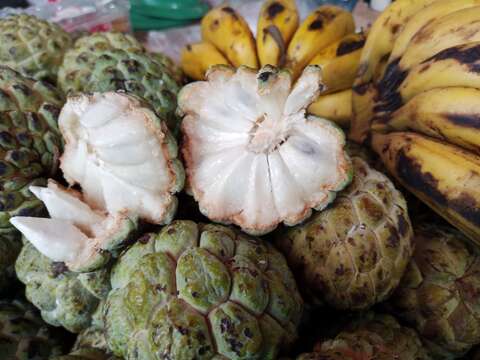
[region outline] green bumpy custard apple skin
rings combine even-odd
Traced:
[[[64,31],[61,27],[57,25],[26,14],[19,14],[17,15],[12,15],[0,20],[0,64],[9,66],[27,76],[40,80],[46,80],[52,83],[56,82],[57,73],[65,52],[71,45],[71,39],[68,33]]]
[[[415,253],[399,286],[389,302],[391,309],[399,318],[412,325],[418,332],[436,359],[451,359],[460,358],[473,346],[480,343],[480,256],[477,249],[459,232],[451,227],[439,225],[435,223],[426,223],[415,226]]]
[[[59,72],[59,85],[65,93],[102,92],[122,90],[139,96],[148,101],[158,115],[167,122],[170,129],[174,130],[177,126],[178,119],[175,113],[177,105],[176,96],[181,87],[172,76],[173,69],[165,64],[165,58],[157,54],[149,54],[132,36],[116,33],[91,34],[77,40],[73,48],[66,52],[65,57]]]
[[[104,316],[107,344],[114,354],[130,359],[274,359],[282,348],[287,348],[295,339],[303,305],[293,277],[282,255],[270,245],[221,225],[198,225],[191,221],[175,221],[156,234],[147,234],[121,256],[112,269],[111,278],[112,289],[106,301]]]
[[[337,308],[358,310],[367,308],[388,298],[397,286],[404,272],[413,251],[412,238],[413,234],[404,198],[387,177],[372,168],[360,158],[353,156],[352,161],[355,175],[349,187],[338,195],[335,201],[326,210],[315,214],[303,224],[287,230],[276,237],[276,244],[285,256],[305,293],[313,302],[324,301]]]
[[[42,320],[31,304],[20,300],[5,300],[0,300],[0,358],[7,360],[44,360],[62,354],[63,350],[61,344],[61,340],[53,329],[49,328]]]
[[[300,355],[296,360],[358,360],[362,359],[389,360],[431,360],[430,356],[422,344],[416,332],[409,328],[402,326],[390,315],[367,313],[364,317],[353,322],[333,339],[321,342],[315,345],[314,352]]]
[[[27,188],[31,185],[44,185],[46,177],[54,175],[58,166],[58,161],[62,147],[62,139],[58,128],[57,121],[63,101],[62,95],[54,88],[45,82],[32,80],[5,66],[0,66],[0,180],[2,184],[0,191],[0,234],[13,232],[13,228],[9,221],[11,216],[37,216],[43,213],[44,209],[40,201],[33,196]]]
[[[25,241],[15,265],[17,275],[20,281],[26,285],[26,297],[39,309],[44,320],[54,326],[62,326],[68,330],[75,333],[82,331],[92,324],[96,312],[102,299],[106,297],[110,289],[108,267],[89,273],[75,273],[68,270],[63,263],[52,262],[36,250],[31,243]]]

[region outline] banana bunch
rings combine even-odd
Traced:
[[[372,27],[361,55],[359,69],[354,83],[352,95],[352,119],[349,137],[358,142],[369,141],[388,169],[406,188],[476,243],[480,245],[480,0],[397,0],[382,13]]]
[[[316,65],[322,68],[324,89],[319,98],[308,110],[312,114],[332,120],[345,127],[349,125],[352,112],[352,93],[351,88],[356,75],[362,48],[365,42],[365,35],[355,33],[355,24],[351,13],[339,7],[327,5],[321,6],[315,10],[300,24],[295,0],[267,0],[262,4],[256,31],[256,40],[245,19],[227,4],[214,8],[205,15],[201,22],[202,42],[188,45],[182,50],[181,63],[184,72],[193,80],[202,80],[209,67],[218,64],[231,65],[237,67],[243,65],[255,68],[269,64],[290,69],[296,79],[307,65]]]

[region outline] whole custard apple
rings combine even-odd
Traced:
[[[162,229],[160,233],[146,235],[121,256],[112,270],[111,281],[112,289],[106,301],[104,317],[107,343],[115,355],[134,359],[274,359],[281,350],[287,347],[294,341],[303,306],[293,277],[283,256],[269,244],[220,225],[198,225],[191,221],[176,221]]]

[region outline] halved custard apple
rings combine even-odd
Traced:
[[[318,95],[323,86],[321,82],[321,70],[315,66],[307,67],[297,82],[292,84],[291,74],[266,65],[258,72],[242,66],[236,70],[227,66],[215,66],[206,74],[207,80],[192,83],[184,87],[179,94],[179,110],[184,116],[182,124],[183,141],[182,152],[185,162],[188,184],[202,212],[213,221],[236,224],[248,233],[258,235],[270,232],[281,222],[294,226],[309,217],[314,209],[323,210],[351,180],[351,164],[344,149],[345,139],[342,130],[327,120],[306,114],[306,109]]]

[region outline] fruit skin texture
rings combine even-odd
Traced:
[[[346,35],[354,32],[355,28],[353,17],[351,13],[337,6],[325,5],[319,7],[307,17],[297,30],[288,46],[287,53],[286,67],[291,70],[295,79],[300,75],[302,71],[310,62],[321,49],[339,40]]]
[[[213,65],[222,64],[227,65],[229,64],[227,60],[211,43],[205,42],[190,44],[183,48],[181,54],[181,67],[186,75],[195,80],[204,80],[206,71]]]
[[[430,360],[430,356],[423,346],[418,336],[415,331],[406,327],[402,326],[390,315],[368,313],[362,318],[355,321],[333,339],[318,343],[315,347],[313,353],[303,354],[299,356],[296,360],[355,360],[364,359],[387,360],[397,359],[414,360]]]
[[[39,360],[48,359],[62,353],[62,348],[60,340],[55,337],[52,331],[41,319],[30,304],[25,301],[19,300],[13,300],[2,299],[0,302],[0,347],[2,350],[2,359],[15,360]]]
[[[282,255],[269,244],[220,225],[198,225],[191,221],[178,220],[165,227],[157,234],[147,234],[122,255],[113,268],[111,278],[112,289],[106,301],[104,316],[107,344],[114,354],[131,359],[211,359],[215,357],[230,359],[274,359],[281,348],[285,348],[293,342],[302,311],[302,300],[297,291],[294,279]]]
[[[380,156],[387,169],[401,184],[446,220],[459,229],[475,243],[479,244],[480,215],[479,211],[480,197],[477,185],[480,181],[480,156],[453,145],[418,134],[410,132],[394,132],[385,134],[374,133],[372,139],[372,145],[374,149]]]
[[[351,103],[352,99],[352,92],[351,88],[346,90],[340,91],[331,94],[321,95],[308,107],[307,112],[310,114],[333,121],[342,128],[347,128],[349,127],[352,114],[352,107]]]
[[[108,278],[109,271],[107,267],[95,272],[81,274],[68,271],[64,264],[52,262],[36,250],[31,243],[25,241],[15,265],[17,275],[20,281],[26,285],[26,298],[39,309],[44,320],[54,326],[62,326],[68,330],[75,333],[82,331],[91,325],[96,311],[101,301],[107,294],[110,289]]]
[[[416,329],[435,357],[439,359],[448,359],[459,358],[474,345],[480,343],[480,322],[479,318],[480,292],[479,276],[480,272],[480,256],[476,248],[470,245],[465,237],[454,228],[433,224],[421,224],[415,227],[415,239],[416,247],[414,255],[398,288],[389,301],[393,311],[403,320],[410,324]]]
[[[259,15],[257,27],[257,35],[256,42],[259,61],[261,66],[269,65],[278,66],[284,65],[287,46],[298,27],[299,23],[299,17],[295,2],[295,0],[268,0],[263,2]]]
[[[306,222],[277,235],[276,245],[286,257],[289,264],[306,293],[313,301],[320,300],[340,309],[364,309],[386,299],[397,286],[412,254],[412,230],[404,198],[387,177],[373,169],[364,161],[358,157],[353,157],[354,179],[347,189],[340,193],[334,202],[324,211],[316,214]]]
[[[254,38],[247,23],[234,9],[227,5],[223,5],[212,9],[201,19],[201,31],[203,40],[212,44],[224,55],[233,66],[238,67],[242,65],[257,69],[258,67],[258,62]]]
[[[0,179],[2,186],[0,193],[0,233],[11,233],[13,229],[9,222],[10,217],[16,215],[34,216],[40,214],[43,210],[43,206],[28,190],[29,185],[42,184],[46,181],[41,179],[54,175],[58,166],[58,161],[62,147],[62,141],[57,122],[58,115],[63,102],[62,96],[50,85],[41,81],[37,81],[24,77],[17,72],[5,66],[0,66]]]
[[[361,55],[359,68],[353,89],[353,118],[351,130],[349,136],[353,140],[359,142],[363,142],[367,137],[369,130],[370,122],[373,115],[373,109],[374,99],[378,93],[375,84],[375,76],[378,69],[382,64],[388,62],[388,57],[394,46],[395,40],[411,17],[419,11],[435,1],[436,0],[397,0],[381,13],[374,23],[370,31]]]
[[[176,103],[176,96],[180,86],[171,75],[171,69],[163,63],[158,54],[148,54],[142,46],[134,39],[127,35],[116,33],[105,33],[89,35],[76,41],[73,48],[66,52],[63,62],[59,70],[58,79],[59,85],[65,93],[104,92],[122,90],[141,97],[150,103],[159,116],[165,120],[172,131],[176,128],[178,119],[175,115]]]
[[[9,66],[18,71],[26,76],[34,78],[38,80],[46,80],[52,83],[56,83],[57,72],[65,52],[71,45],[71,37],[59,26],[26,14],[20,14],[18,15],[12,15],[0,20],[0,64]]]
[[[311,60],[310,65],[318,65],[322,70],[322,80],[325,86],[325,90],[321,94],[331,93],[347,89],[350,90],[354,82],[357,72],[362,49],[365,43],[366,37],[363,33],[355,33],[347,35],[340,40],[327,47],[322,50]]]

